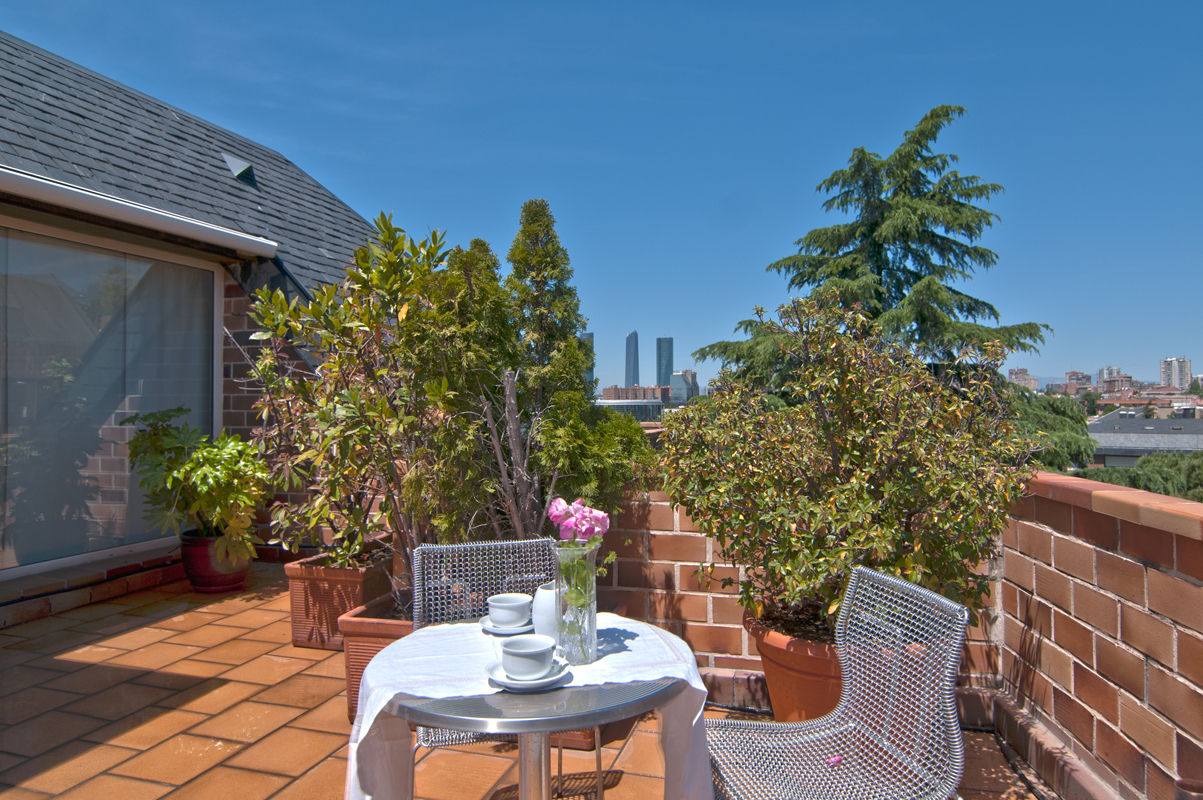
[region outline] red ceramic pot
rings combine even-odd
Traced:
[[[199,592],[210,593],[233,591],[244,586],[251,559],[244,556],[232,562],[219,558],[214,548],[215,538],[186,533],[181,536],[181,556],[185,571],[194,589]]]

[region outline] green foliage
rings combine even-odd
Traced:
[[[682,408],[667,419],[662,440],[667,489],[706,534],[716,537],[724,559],[745,570],[739,585],[741,605],[768,618],[801,617],[831,623],[851,571],[859,563],[901,576],[978,608],[989,584],[973,567],[994,554],[995,542],[1030,472],[1024,465],[1029,445],[1015,432],[1006,396],[997,391],[996,371],[1005,351],[995,344],[964,351],[954,365],[935,372],[863,314],[842,308],[834,295],[820,292],[779,309],[780,323],[762,322],[782,342],[793,368],[783,388],[791,402],[779,411],[769,407],[764,388],[748,377],[724,370],[709,403]]]
[[[290,547],[319,531],[327,532],[338,552],[356,554],[367,539],[389,534],[405,571],[413,548],[424,542],[539,535],[555,483],[592,501],[614,497],[648,447],[619,421],[595,413],[585,400],[583,376],[587,360],[576,338],[583,323],[564,254],[545,201],[531,201],[523,209],[523,229],[510,252],[515,272],[502,282],[498,259],[484,240],[473,239],[468,248],[446,250],[441,232],[415,240],[383,214],[376,221],[377,241],[359,249],[343,283],[318,290],[310,303],[289,302],[282,293],[259,292],[252,315],[262,330],[255,374],[263,383],[264,436],[282,483],[300,492],[292,501],[273,509],[273,530]]]
[[[962,347],[997,340],[1011,350],[1034,350],[1048,326],[1035,323],[996,325],[1000,317],[994,306],[957,288],[958,283],[971,279],[976,270],[994,267],[999,256],[976,242],[998,217],[978,205],[1004,190],[1002,186],[952,169],[959,157],[933,151],[940,131],[965,112],[962,107],[944,105],[931,109],[911,131],[907,131],[896,151],[885,157],[859,147],[853,150],[847,166],[834,172],[816,188],[830,195],[823,204],[824,211],[841,213],[846,220],[828,227],[813,229],[796,242],[799,252],[770,264],[768,269],[786,275],[790,290],[824,286],[838,293],[845,305],[859,304],[870,318],[878,319],[886,335],[916,346],[930,361],[951,361]],[[761,381],[774,372],[788,373],[790,367],[773,362],[775,343],[756,341],[765,333],[754,320],[739,326],[750,338],[744,341],[715,343],[696,351],[695,357],[756,370]]]
[[[1037,448],[1032,457],[1034,462],[1046,468],[1064,472],[1076,467],[1091,463],[1096,444],[1088,432],[1085,413],[1081,404],[1067,397],[1040,395],[1013,384],[1007,384],[1001,391],[1008,393],[1015,416],[1016,427],[1021,434],[1035,441]]]
[[[1203,386],[1198,379],[1192,381],[1187,391],[1187,394],[1203,397]]]
[[[183,525],[196,525],[201,535],[216,536],[215,550],[220,558],[231,561],[255,556],[254,544],[261,541],[253,531],[254,513],[265,504],[271,489],[269,469],[254,444],[223,431],[215,440],[185,423],[173,424],[173,420],[187,413],[182,407],[169,410],[137,414],[122,420],[123,424],[137,425],[138,429],[129,443],[129,459],[142,476],[140,481],[148,504],[147,517],[162,530],[178,533]]]
[[[1147,403],[1144,407],[1142,413],[1144,419],[1152,419],[1156,417],[1156,411],[1154,407],[1151,403]]]
[[[1101,397],[1099,393],[1091,391],[1085,391],[1080,397],[1086,416],[1093,416],[1099,413],[1099,401]]]
[[[1203,452],[1185,453],[1156,453],[1142,456],[1132,468],[1114,467],[1084,469],[1076,473],[1078,477],[1182,498],[1203,503]]]

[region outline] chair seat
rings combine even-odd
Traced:
[[[906,754],[890,753],[851,724],[834,719],[821,718],[810,722],[788,724],[723,720],[706,720],[707,736],[716,800],[886,800],[901,798],[926,798],[944,800],[944,793],[921,773],[905,763]]]

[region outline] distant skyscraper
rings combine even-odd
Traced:
[[[698,396],[699,390],[695,370],[683,370],[672,373],[670,377],[670,401],[672,405],[684,405],[690,398]]]
[[[639,365],[638,336],[637,331],[632,331],[626,338],[626,362],[625,383],[626,387],[631,387],[639,384]]]
[[[1161,360],[1160,365],[1160,381],[1162,385],[1175,387],[1183,391],[1189,388],[1191,380],[1191,360],[1184,357],[1172,357]]]
[[[1097,385],[1101,388],[1106,381],[1113,379],[1122,374],[1122,370],[1120,368],[1112,366],[1107,366],[1102,368],[1098,372],[1098,376]]]
[[[582,342],[587,345],[587,351],[588,365],[585,372],[585,380],[589,391],[593,391],[594,373],[595,355],[593,347],[594,339],[594,334],[591,332],[583,332],[581,336]]]
[[[656,385],[669,387],[673,370],[673,339],[669,337],[659,337],[656,341],[657,358],[656,363]]]

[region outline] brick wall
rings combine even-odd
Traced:
[[[723,588],[722,577],[739,578],[739,571],[729,566],[714,566],[708,585],[699,573],[699,564],[722,561],[713,540],[699,532],[685,511],[673,505],[663,492],[653,492],[627,504],[615,518],[603,548],[615,550],[617,559],[605,577],[599,579],[599,607],[656,624],[681,636],[696,653],[699,665],[712,691],[712,700],[743,706],[767,708],[767,697],[762,687],[761,666],[755,643],[743,628],[736,587]],[[999,646],[991,639],[991,612],[983,615],[983,624],[971,629],[963,658],[962,685],[995,687],[998,683]]]
[[[1003,638],[1001,673],[1008,695],[1045,725],[1118,796],[1172,797],[1174,777],[1203,778],[1203,505],[1164,496],[1041,472],[1016,510],[1005,536],[1002,584]]]
[[[230,336],[223,337],[222,404],[222,427],[247,439],[255,426],[256,418],[253,406],[259,396],[251,377],[251,368],[239,346],[245,350],[253,352],[250,335],[256,328],[248,313],[252,302],[239,285],[227,276],[224,295],[223,323]]]

